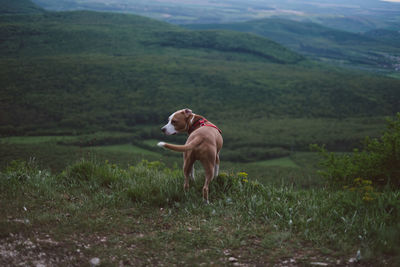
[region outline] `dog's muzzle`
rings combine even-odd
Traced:
[[[163,127],[162,126],[161,130],[164,134],[169,135],[175,135],[176,133],[176,131],[172,131],[171,133],[171,130],[168,130],[168,125],[167,125]]]

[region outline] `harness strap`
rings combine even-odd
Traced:
[[[201,118],[195,122],[190,128],[188,131],[189,136],[194,130],[195,130],[198,125],[201,127],[208,126],[208,127],[212,127],[216,129],[222,134],[222,131],[215,125],[209,122],[208,121],[208,120],[204,118]]]

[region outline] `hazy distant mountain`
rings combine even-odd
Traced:
[[[277,16],[289,19],[302,20],[309,20],[321,23],[327,26],[348,31],[360,32],[380,28],[400,28],[400,23],[398,15],[400,11],[400,3],[393,3],[376,0],[292,0],[232,0],[218,1],[200,0],[196,1],[176,0],[165,1],[145,0],[34,0],[34,2],[50,10],[76,10],[85,9],[101,11],[109,11],[139,14],[173,23],[183,24],[192,23],[217,23],[236,22]]]
[[[297,21],[279,18],[264,19],[237,23],[205,24],[196,24],[186,25],[187,28],[194,29],[219,29],[230,30],[253,33],[266,37],[300,53],[322,61],[329,61],[336,64],[345,65],[360,68],[367,68],[373,70],[381,70],[392,71],[398,68],[400,52],[400,32],[391,30],[373,30],[363,34],[353,33],[329,28],[313,22]]]
[[[0,0],[0,14],[7,14],[30,13],[34,13],[43,12],[44,10],[37,5],[32,2],[33,1],[27,0]]]

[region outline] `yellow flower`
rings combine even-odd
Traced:
[[[356,178],[355,177],[354,182],[358,183],[359,181],[360,183],[362,179],[360,178]]]
[[[375,199],[369,196],[370,195],[366,195],[361,199],[368,202],[373,200]]]
[[[373,184],[372,183],[372,181],[370,180],[364,180],[363,179],[362,184],[369,185]]]
[[[219,174],[219,178],[224,178],[224,179],[228,177],[228,174],[224,172],[222,172]]]
[[[246,179],[242,179],[243,182],[248,183],[248,180]]]
[[[247,178],[248,176],[249,175],[245,172],[239,172],[238,175],[240,178]]]

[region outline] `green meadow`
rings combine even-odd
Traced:
[[[20,257],[1,257],[0,261],[11,265],[36,263],[62,265],[87,265],[92,258],[99,258],[102,265],[157,265],[161,264],[192,265],[194,260],[197,264],[212,265],[231,265],[235,263],[250,265],[280,264],[311,265],[316,262],[332,265],[345,265],[358,262],[363,265],[383,265],[395,266],[399,261],[398,226],[399,192],[390,190],[381,190],[369,200],[364,200],[364,192],[348,190],[336,190],[322,186],[309,189],[298,189],[285,185],[264,185],[246,173],[223,172],[211,182],[211,205],[206,205],[202,202],[201,191],[203,180],[198,178],[187,193],[183,189],[181,169],[167,168],[160,162],[144,161],[124,167],[107,162],[101,163],[91,160],[81,160],[66,167],[62,172],[54,173],[38,168],[34,161],[13,163],[0,173],[0,198],[1,204],[0,236],[8,245],[8,251],[19,253]],[[38,250],[42,254],[33,254]]]

